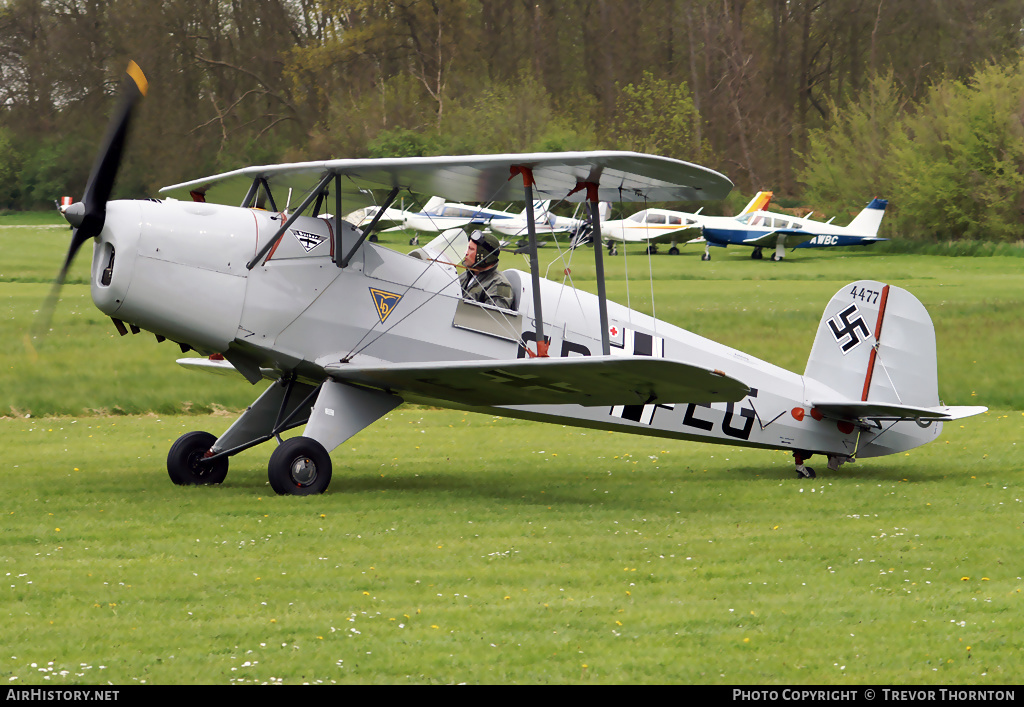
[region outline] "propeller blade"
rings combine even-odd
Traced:
[[[110,121],[107,132],[93,167],[81,201],[84,207],[80,222],[74,232],[65,267],[77,252],[85,240],[97,236],[102,229],[105,220],[106,208],[121,160],[133,112],[140,99],[145,96],[149,84],[137,64],[130,61],[120,103]]]
[[[64,210],[65,217],[73,227],[72,236],[68,251],[52,288],[37,317],[31,338],[37,339],[46,334],[49,329],[63,283],[77,253],[86,241],[99,235],[105,222],[106,208],[120,164],[133,112],[140,99],[146,95],[148,84],[144,74],[135,62],[131,61],[128,66],[120,103],[111,118],[104,139],[93,166],[81,201]]]

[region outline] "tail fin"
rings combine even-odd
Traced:
[[[533,200],[533,206],[535,217],[538,221],[546,220],[551,201],[549,200]],[[524,208],[520,215],[524,217],[527,215],[527,209]]]
[[[805,392],[812,407],[811,415],[838,420],[839,432],[850,434],[859,426],[854,456],[871,457],[908,450],[935,439],[942,431],[942,422],[979,414],[988,409],[980,406],[944,406],[939,403],[935,335],[931,320],[923,305],[906,290],[874,281],[859,281],[842,288],[830,301],[821,320],[805,372]]]
[[[871,237],[876,236],[888,202],[889,201],[875,198],[859,213],[847,227],[851,231],[855,231],[858,235],[862,235]]]
[[[761,191],[757,193],[738,215],[743,215],[751,212],[758,211],[767,210],[773,196],[773,192],[769,191]]]
[[[440,213],[440,209],[445,205],[446,201],[443,197],[433,196],[427,201],[422,210],[423,213],[436,214]]]
[[[874,281],[859,281],[845,286],[830,300],[821,320],[804,375],[827,386],[847,400],[927,407],[939,406],[935,335],[929,314],[916,297],[901,288]]]

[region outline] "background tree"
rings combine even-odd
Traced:
[[[731,177],[742,195],[767,187],[780,198],[799,199],[805,189],[812,200],[848,212],[887,185],[889,164],[878,156],[895,147],[893,125],[934,155],[928,126],[911,121],[941,107],[934,87],[970,80],[978,66],[1016,63],[1024,34],[1024,9],[1019,0],[569,0],[110,0],[0,0],[0,158],[0,205],[6,208],[43,208],[61,194],[80,194],[128,58],[139,61],[152,85],[114,195],[151,196],[161,185],[250,164],[318,158],[512,149],[575,149],[649,145],[651,150],[707,164]],[[1008,172],[982,170],[979,155],[1013,154],[1012,121],[985,122],[977,115],[970,129],[990,136],[957,164],[987,183],[954,195],[995,205],[1020,201]],[[1013,103],[1016,83],[981,80],[979,73],[974,100],[991,89],[993,111]],[[830,152],[860,164],[834,173],[832,187],[818,173]],[[929,197],[912,191],[911,171],[902,183],[918,215]],[[919,183],[948,189],[951,182],[926,168]],[[888,189],[895,214],[902,208],[894,183]],[[948,101],[968,100],[947,85]],[[984,233],[1003,233],[993,223]]]

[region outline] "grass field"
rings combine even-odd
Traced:
[[[651,312],[648,266],[655,270],[657,316],[794,370],[802,371],[823,306],[845,282],[868,276],[908,288],[930,308],[939,339],[940,391],[947,404],[988,404],[988,414],[947,425],[939,441],[904,455],[862,461],[813,480],[796,480],[788,454],[645,438],[402,406],[334,451],[335,477],[329,493],[315,498],[276,497],[266,483],[267,446],[240,453],[222,487],[175,488],[163,470],[167,449],[177,435],[196,428],[220,433],[259,391],[243,382],[191,374],[174,365],[178,348],[145,335],[121,337],[89,301],[85,259],[80,257],[46,343],[32,355],[21,343],[66,247],[66,229],[0,227],[0,440],[3,457],[3,645],[0,676],[7,684],[150,683],[434,683],[1015,684],[1024,672],[1024,563],[1021,559],[1024,407],[1021,259],[1007,256],[967,258],[846,251],[799,251],[784,263],[751,262],[743,249],[714,250],[711,263],[700,263],[698,250],[648,259],[638,251],[606,261],[612,298]],[[594,286],[591,250],[574,254],[572,280],[587,290]]]

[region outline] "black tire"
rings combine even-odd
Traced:
[[[780,257],[776,254],[771,255],[771,260],[775,262],[779,262],[783,260],[784,259]]]
[[[369,242],[373,243],[377,243],[379,240],[377,234],[373,234],[368,237]]]
[[[703,261],[710,261],[711,257],[709,253],[705,252],[706,253],[702,254],[701,259]]]
[[[219,484],[223,482],[228,472],[228,457],[223,457],[211,463],[203,463],[204,455],[212,448],[217,438],[208,432],[194,431],[182,435],[170,448],[167,459],[167,468],[170,479],[177,485],[202,485]]]
[[[680,251],[678,247],[672,246],[669,251],[669,255],[679,255]]]
[[[330,483],[332,474],[332,463],[328,452],[320,443],[311,438],[301,436],[290,438],[277,447],[271,456],[268,466],[268,477],[272,488],[278,495],[314,495],[323,493]]]
[[[755,247],[752,252],[751,258],[755,260],[762,260],[763,256],[762,247]]]

